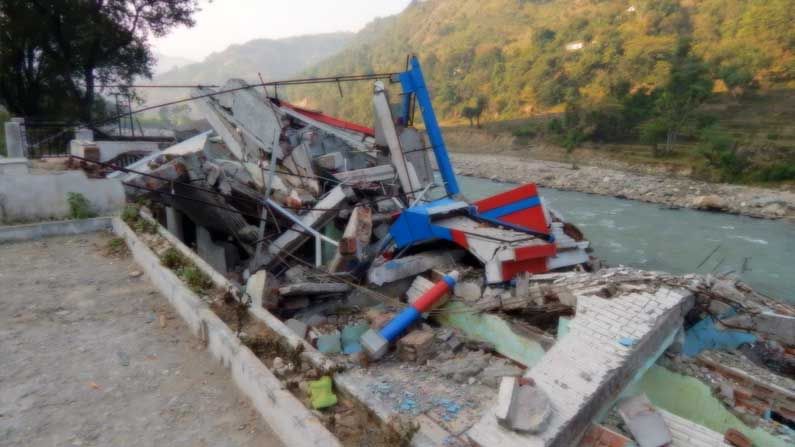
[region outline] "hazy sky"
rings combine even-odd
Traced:
[[[155,51],[169,56],[200,60],[211,53],[222,50],[232,44],[241,43],[258,38],[279,38],[299,35],[341,31],[357,31],[374,18],[397,14],[409,4],[411,0],[283,0],[279,1],[263,0],[200,0],[202,11],[195,16],[196,25],[189,29],[182,27],[168,35],[153,42]]]

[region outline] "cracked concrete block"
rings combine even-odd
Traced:
[[[668,445],[672,442],[672,435],[663,417],[650,402],[644,393],[624,400],[619,404],[618,411],[636,441],[640,447],[657,447]]]
[[[496,416],[499,424],[508,429],[521,432],[534,433],[543,432],[552,412],[550,401],[544,391],[532,384],[522,384],[520,379],[516,377],[504,377],[500,385],[496,410]]]

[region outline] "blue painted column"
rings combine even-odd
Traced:
[[[460,191],[457,181],[435,113],[433,109],[431,100],[417,56],[412,56],[410,62],[410,70],[400,74],[399,78],[404,91],[404,97],[411,93],[415,95],[421,111],[425,125],[444,184],[447,193],[451,196],[459,195]]]

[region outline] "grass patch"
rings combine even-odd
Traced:
[[[210,277],[193,264],[190,260],[181,253],[175,247],[170,247],[160,256],[161,264],[175,272],[175,273],[190,289],[196,293],[203,294],[212,289],[214,285]]]
[[[79,193],[69,192],[67,195],[67,200],[70,210],[70,217],[73,219],[86,219],[96,217],[96,213],[92,209],[90,202],[85,197],[85,196]]]
[[[135,204],[127,204],[121,214],[121,219],[137,233],[154,234],[157,232],[157,224],[144,219],[140,214],[140,206]]]
[[[204,294],[209,290],[213,288],[214,285],[210,277],[193,264],[191,264],[176,270],[177,276],[184,281],[189,288],[196,293]]]
[[[116,237],[107,241],[104,246],[102,251],[105,256],[120,258],[128,257],[129,253],[129,249],[124,239],[120,237]]]

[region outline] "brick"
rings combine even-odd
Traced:
[[[736,429],[730,429],[725,433],[724,438],[725,442],[732,446],[737,447],[753,447],[753,443],[744,435]]]

